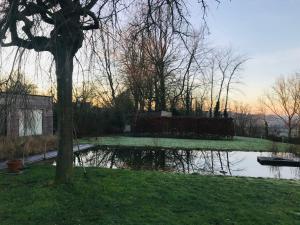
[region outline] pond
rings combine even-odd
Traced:
[[[266,166],[262,165],[257,162],[257,156],[272,156],[288,158],[300,161],[300,157],[290,153],[262,152],[222,151],[210,151],[188,150],[153,150],[121,149],[98,149],[91,151],[81,153],[75,157],[75,165],[78,166],[92,167],[113,168],[124,168],[138,170],[155,170],[171,172],[197,174],[206,174],[219,175],[236,176],[259,177],[285,179],[300,179],[300,167],[270,166]]]

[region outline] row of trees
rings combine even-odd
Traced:
[[[235,131],[235,135],[239,136],[256,137],[262,138],[260,137],[268,138],[269,134],[269,131],[268,122],[265,114],[261,112],[255,112],[254,110],[255,108],[250,106],[250,105],[243,103],[235,102],[232,107],[231,109],[230,116],[234,119]]]
[[[185,1],[179,0],[167,0],[129,1],[131,2],[116,0],[109,1],[89,0],[3,0],[0,4],[0,39],[1,47],[9,48],[12,47],[16,49],[15,59],[26,60],[26,51],[32,50],[39,53],[47,52],[46,57],[51,56],[47,64],[51,67],[55,65],[56,82],[58,127],[58,146],[59,150],[57,159],[56,174],[56,182],[61,183],[70,182],[72,179],[73,169],[73,115],[72,111],[74,59],[78,59],[78,53],[83,47],[94,56],[97,55],[98,49],[97,41],[101,36],[104,41],[106,36],[105,27],[109,23],[113,24],[112,28],[116,29],[120,24],[116,17],[126,9],[138,6],[144,7],[145,21],[146,28],[156,27],[156,17],[165,10],[169,13],[167,17],[162,17],[165,23],[171,23],[171,30],[173,34],[179,33],[185,36],[189,25],[187,18],[187,9]],[[112,71],[109,56],[113,54],[108,47],[104,57],[105,67],[108,76]],[[202,8],[202,15],[205,15],[205,11],[207,7],[207,2],[203,0],[199,2]],[[112,96],[115,95],[112,90],[117,87],[112,84],[112,78],[109,82]],[[94,57],[89,57],[90,62],[94,62]],[[83,65],[78,61],[77,65],[79,68]],[[81,53],[85,59],[88,54]],[[160,72],[164,71],[164,67],[160,67]],[[22,65],[22,63],[17,63],[17,66]],[[158,103],[163,106],[163,102]],[[162,89],[159,93],[163,93]]]
[[[234,118],[236,135],[255,137],[275,138],[276,140],[280,140],[279,135],[286,136],[290,142],[294,138],[300,138],[300,75],[298,73],[287,76],[282,76],[276,79],[274,83],[259,100],[258,105],[256,109],[246,104],[238,103],[233,104],[231,115]]]
[[[241,80],[241,73],[244,63],[248,60],[245,56],[237,53],[231,48],[211,48],[206,42],[207,29],[194,30],[187,27],[184,33],[180,31],[180,24],[174,23],[167,5],[163,6],[151,13],[151,18],[149,18],[149,8],[143,4],[139,4],[136,13],[131,20],[120,28],[117,33],[110,24],[103,24],[102,28],[106,31],[98,38],[99,48],[95,49],[97,61],[89,81],[80,83],[76,90],[75,95],[80,96],[83,101],[88,100],[103,106],[114,106],[117,96],[125,92],[130,91],[136,113],[143,111],[159,111],[166,110],[171,111],[175,114],[183,114],[190,115],[194,113],[203,114],[204,110],[211,117],[228,117],[228,112],[230,100],[230,96],[236,89]]]
[[[166,110],[171,111],[175,114],[192,115],[199,115],[213,117],[228,117],[230,96],[240,82],[242,68],[247,59],[244,55],[237,54],[232,48],[212,48],[206,42],[207,29],[194,30],[185,23],[184,29],[180,24],[175,23],[171,17],[169,5],[163,5],[150,13],[148,4],[139,3],[130,20],[117,29],[111,21],[100,24],[101,33],[97,34],[93,44],[98,47],[88,50],[94,53],[88,58],[89,62],[95,62],[92,67],[88,62],[81,63],[80,73],[86,75],[84,80],[80,80],[73,90],[73,100],[81,105],[79,112],[84,104],[89,107],[87,103],[105,108],[109,112],[120,114],[128,113],[118,109],[128,108],[128,101],[124,102],[125,106],[120,107],[121,102],[116,103],[117,99],[130,93],[130,100],[133,104],[133,115],[145,111],[157,111]],[[128,122],[127,116],[120,116]],[[124,124],[124,121],[119,121],[119,124]],[[109,110],[109,108],[116,108],[116,110]]]

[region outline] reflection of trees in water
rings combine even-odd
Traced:
[[[283,152],[271,152],[269,155],[269,157],[278,157],[287,159],[298,160],[300,161],[300,159],[297,155],[293,153]],[[282,170],[286,167],[276,166],[268,166],[270,172],[274,177],[275,178],[279,178],[277,179],[283,178],[282,175]],[[296,178],[300,178],[300,167],[289,167],[290,173]]]
[[[291,171],[294,176],[300,178],[300,167],[296,167],[298,168],[291,168],[292,171]]]
[[[240,160],[232,159],[234,152],[220,151],[203,151],[181,150],[149,150],[111,149],[99,150],[93,151],[77,155],[76,163],[82,162],[86,166],[90,166],[112,168],[128,168],[140,170],[154,170],[171,171],[185,173],[198,173],[225,174],[232,175],[232,171],[238,170],[235,167],[242,161]]]
[[[268,166],[269,168],[270,173],[272,174],[274,178],[279,178],[277,179],[283,178],[282,174],[282,170],[287,167],[273,166]],[[289,171],[290,169],[290,174],[292,174],[294,178],[300,178],[300,167],[288,167]]]
[[[82,161],[83,165],[93,167],[118,168],[126,168],[138,170],[155,170],[185,173],[216,174],[236,175],[265,176],[265,172],[268,172],[268,177],[281,178],[300,178],[300,167],[288,167],[261,166],[256,160],[252,158],[254,153],[241,154],[240,152],[216,151],[203,151],[181,150],[156,150],[150,149],[146,150],[130,149],[103,149],[82,153],[76,158],[75,163],[80,166],[82,165],[79,161]],[[291,153],[264,153],[264,156],[271,156],[288,158],[298,160],[300,159]],[[252,154],[249,159],[245,158],[247,154]],[[257,172],[251,171],[252,167],[259,167],[253,170]],[[243,164],[248,169],[241,168]],[[262,169],[260,175],[260,168]]]
[[[273,174],[274,178],[276,178],[280,179],[281,177],[281,171],[279,166],[269,166],[270,173]]]
[[[300,158],[297,157],[296,154],[287,152],[270,152],[269,157],[279,157],[283,158],[296,160],[300,160]]]

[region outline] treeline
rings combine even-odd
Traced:
[[[174,21],[174,17],[180,17],[180,15],[172,15],[168,10],[168,5],[163,5],[151,11],[148,4],[141,2],[136,4],[136,8],[127,22],[117,27],[110,23],[101,23],[102,32],[95,34],[93,49],[87,52],[90,57],[77,56],[81,62],[77,72],[80,79],[75,82],[73,91],[74,111],[74,121],[79,136],[91,135],[103,133],[117,133],[122,131],[125,124],[130,124],[133,118],[142,112],[165,111],[170,111],[176,116],[189,116],[225,118],[229,116],[231,98],[241,79],[241,72],[247,58],[228,47],[214,47],[207,44],[208,31],[204,24],[200,29],[194,29],[189,24],[183,25]]]
[[[104,133],[117,133],[122,131],[125,124],[130,124],[133,118],[141,112],[170,111],[177,116],[193,116],[215,118],[234,118],[236,134],[242,136],[269,137],[269,123],[263,117],[268,113],[272,113],[282,120],[288,131],[287,136],[291,139],[295,130],[299,130],[300,94],[299,75],[294,75],[288,78],[281,78],[276,81],[269,93],[264,96],[262,105],[261,116],[254,115],[250,112],[243,112],[233,104],[233,93],[238,90],[241,80],[241,73],[248,58],[227,46],[218,47],[208,44],[208,31],[204,20],[202,25],[195,29],[188,23],[188,11],[185,6],[172,12],[171,2],[167,1],[162,4],[158,1],[137,1],[132,6],[129,17],[124,21],[117,21],[117,19],[101,20],[99,31],[92,34],[87,34],[83,50],[76,54],[75,60],[73,82],[73,105],[75,128],[79,136],[92,135],[98,135]],[[26,84],[25,78],[18,73],[12,73],[6,78],[0,80],[0,91],[18,92],[22,94],[33,92],[38,92],[35,86]],[[46,61],[51,83],[49,90],[42,94],[52,94],[56,102],[56,81],[51,77],[55,72],[55,63],[50,63]],[[36,73],[46,74],[41,62],[35,61]],[[22,71],[22,64],[20,60],[18,71]],[[21,86],[20,80],[25,84]]]
[[[244,63],[248,60],[245,56],[236,52],[230,47],[214,47],[207,44],[208,31],[204,25],[199,29],[195,29],[188,25],[183,27],[181,23],[175,23],[171,17],[180,15],[171,15],[166,4],[150,12],[148,4],[140,2],[129,20],[117,29],[110,23],[101,24],[103,32],[99,33],[95,41],[97,48],[92,51],[91,57],[81,63],[78,74],[81,78],[74,84],[74,102],[80,97],[83,102],[88,98],[92,104],[103,108],[115,107],[117,98],[125,92],[130,94],[134,113],[157,111],[171,111],[175,115],[197,115],[213,117],[227,117],[233,92],[237,89],[241,79],[241,73]]]
[[[74,124],[74,136],[79,137],[97,136],[101,135],[118,134],[123,133],[124,126],[131,123],[131,119],[134,112],[132,101],[129,92],[124,92],[116,97],[115,101],[115,105],[108,105],[100,107],[88,101],[84,101],[81,99],[77,99],[73,102]],[[54,133],[57,129],[56,120],[57,122],[57,105],[58,104],[54,103]]]
[[[208,31],[204,24],[198,29],[194,29],[188,23],[184,25],[180,22],[181,14],[171,14],[167,5],[163,5],[152,10],[148,4],[142,1],[136,4],[130,18],[118,26],[108,21],[103,21],[100,28],[101,32],[95,33],[92,40],[92,47],[86,47],[84,52],[80,52],[76,57],[77,63],[74,68],[73,108],[74,114],[74,126],[78,136],[96,135],[122,132],[125,124],[130,124],[133,117],[142,112],[162,111],[163,110],[170,111],[176,116],[192,116],[216,118],[229,117],[232,110],[232,96],[241,81],[241,73],[247,58],[228,47],[215,47],[207,44]],[[55,78],[46,94],[51,94],[56,102],[56,85]],[[186,15],[186,11],[182,11],[182,15]],[[54,71],[50,68],[50,74]],[[253,135],[251,131],[248,135]]]

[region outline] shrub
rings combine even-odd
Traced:
[[[57,148],[57,140],[56,136],[50,135],[48,136],[39,136],[17,137],[0,137],[0,160],[5,160],[9,159],[22,157],[24,155],[29,156],[27,155],[31,155],[43,153]]]

